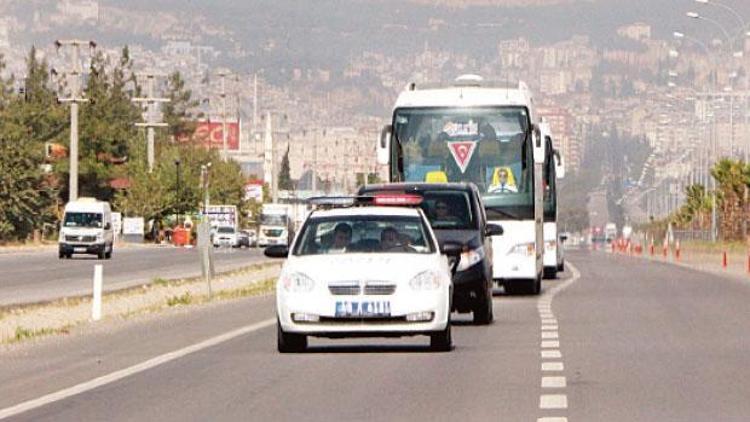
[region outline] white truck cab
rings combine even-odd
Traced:
[[[59,259],[71,258],[73,254],[90,254],[97,255],[99,259],[108,259],[112,257],[114,237],[111,208],[108,202],[99,201],[93,198],[79,198],[79,200],[70,202],[66,204],[59,234]]]

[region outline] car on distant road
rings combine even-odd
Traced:
[[[237,247],[246,247],[248,248],[257,246],[257,239],[255,231],[249,230],[242,230],[238,232],[238,242]]]
[[[213,237],[213,246],[216,247],[224,246],[225,247],[239,247],[239,235],[235,227],[231,226],[218,226]]]
[[[351,206],[315,210],[310,213],[291,247],[276,244],[265,249],[265,255],[271,257],[287,257],[277,283],[277,347],[280,352],[299,352],[306,349],[308,336],[335,338],[346,337],[394,337],[420,335],[429,335],[431,348],[436,351],[448,351],[452,349],[450,314],[451,309],[452,269],[445,253],[457,258],[462,247],[454,243],[445,244],[442,250],[425,214],[420,208],[391,206],[409,201],[415,204],[423,198],[413,195],[403,196],[375,196],[370,205],[358,207],[356,198],[351,200]]]
[[[494,320],[493,303],[493,295],[492,236],[502,235],[503,230],[501,226],[487,222],[480,193],[474,183],[394,183],[390,184],[367,185],[359,190],[359,196],[383,194],[415,194],[423,197],[420,207],[428,218],[440,245],[450,242],[459,243],[462,248],[460,260],[453,278],[453,309],[461,313],[472,312],[474,324],[489,324]]]
[[[113,253],[114,243],[114,230],[110,203],[103,201],[99,201],[94,198],[80,198],[76,201],[72,201],[66,204],[60,229],[58,244],[58,254],[60,259],[71,258],[73,254],[94,254],[100,259],[110,259]]]

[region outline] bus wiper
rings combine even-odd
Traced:
[[[496,216],[509,218],[517,220],[521,220],[521,217],[511,212],[495,208],[487,208],[486,211],[488,215],[488,217],[492,218],[492,214],[496,214]]]

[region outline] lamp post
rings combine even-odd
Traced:
[[[181,173],[180,168],[181,162],[178,158],[176,161],[175,159],[176,173],[176,204],[175,211],[177,215],[177,226],[180,227],[181,225],[180,221],[181,219],[181,196],[182,198],[181,191]]]

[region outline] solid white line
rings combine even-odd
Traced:
[[[551,318],[553,319],[542,319],[541,322],[543,324],[558,324],[557,319]]]
[[[563,376],[558,376],[556,377],[542,377],[541,384],[541,388],[566,388],[566,378]]]
[[[545,340],[541,342],[541,348],[545,349],[546,348],[559,348],[560,344],[560,342],[556,340]]]
[[[543,417],[537,419],[537,422],[568,422],[568,419],[565,417]]]
[[[542,331],[557,331],[558,329],[558,325],[542,325],[541,328]]]
[[[541,332],[541,338],[544,339],[555,339],[559,338],[559,333],[556,331],[543,331],[545,332]]]
[[[558,350],[542,350],[541,353],[541,357],[544,358],[558,358],[556,359],[562,358],[562,353]]]
[[[540,395],[540,409],[567,409],[568,405],[567,400],[567,396],[563,394],[556,395]]]
[[[158,356],[143,362],[79,384],[0,410],[0,419],[8,418],[33,409],[83,393],[153,368],[188,355],[220,344],[249,333],[263,329],[276,323],[275,317],[236,329],[195,344]]]
[[[563,362],[543,362],[541,365],[541,370],[544,371],[562,371],[564,370],[564,366]]]
[[[555,318],[553,313],[540,313],[540,318],[543,319],[551,319]]]

